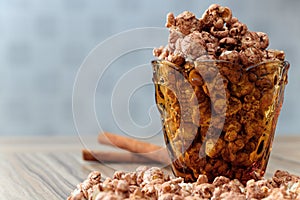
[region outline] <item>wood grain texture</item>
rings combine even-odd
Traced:
[[[89,173],[94,170],[98,170],[105,176],[112,176],[115,170],[133,171],[139,164],[122,164],[118,163],[110,164],[104,164],[83,161],[81,157],[81,149],[84,148],[107,150],[118,150],[97,144],[96,136],[84,138],[84,143],[76,137],[30,137],[26,138],[16,137],[0,137],[0,199],[36,199],[40,200],[45,199],[66,199],[72,190],[74,190],[77,184],[84,180]],[[274,139],[273,149],[267,171],[266,176],[270,177],[276,169],[286,170],[292,173],[300,175],[300,136],[298,137],[279,137]],[[151,142],[162,145],[162,140],[156,139]],[[172,173],[167,168],[166,173]],[[158,166],[156,163],[152,166]]]

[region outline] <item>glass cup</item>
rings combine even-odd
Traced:
[[[250,179],[258,180],[264,175],[270,154],[277,121],[282,105],[289,66],[288,61],[268,61],[247,68],[227,61],[199,61],[192,63],[186,63],[180,66],[164,60],[152,61],[156,103],[161,116],[165,141],[172,163],[172,168],[175,175],[182,177],[187,181],[195,181],[200,174],[205,174],[210,181],[221,175],[232,179],[237,178],[243,183]]]

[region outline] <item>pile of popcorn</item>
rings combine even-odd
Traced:
[[[204,13],[201,18],[197,18],[193,13],[186,11],[175,17],[173,13],[168,13],[166,27],[170,28],[170,33],[167,47],[162,46],[154,50],[154,55],[160,59],[167,60],[178,65],[182,64],[186,61],[197,61],[210,59],[215,60],[225,60],[234,63],[239,63],[245,67],[265,61],[270,60],[284,60],[285,56],[284,51],[274,50],[267,50],[269,43],[269,39],[266,33],[249,31],[247,25],[241,22],[235,17],[232,16],[232,12],[228,7],[224,7],[217,4],[212,4]]]
[[[100,172],[95,171],[90,173],[87,179],[78,185],[67,200],[114,200],[133,199],[137,200],[142,199],[175,200],[213,199],[211,200],[228,199],[240,200],[249,199],[263,199],[267,200],[282,199],[300,199],[300,177],[292,175],[287,172],[278,170],[272,178],[255,181],[253,179],[248,181],[245,186],[236,179],[231,180],[223,176],[216,177],[211,184],[205,175],[199,175],[197,181],[189,183],[184,182],[183,178],[173,178],[163,172],[160,168],[154,167],[149,168],[142,166],[137,168],[134,172],[115,171],[113,178],[106,178],[103,182]]]

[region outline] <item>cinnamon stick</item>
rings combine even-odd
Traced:
[[[166,149],[160,146],[145,142],[134,139],[127,137],[114,134],[107,132],[106,132],[99,134],[98,139],[99,143],[117,147],[128,151],[134,153],[138,153],[139,155],[152,160],[155,161],[162,163],[170,164],[170,160],[167,152]]]
[[[118,163],[122,162],[125,163],[152,163],[157,162],[159,161],[154,161],[150,159],[131,153],[127,152],[116,152],[98,151],[94,151],[86,149],[82,149],[82,156],[83,160],[90,161],[94,161]]]

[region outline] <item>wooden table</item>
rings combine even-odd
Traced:
[[[99,170],[105,176],[112,176],[114,169],[123,169],[127,171],[133,171],[139,164],[101,164],[93,162],[86,162],[81,159],[81,150],[85,144],[87,148],[107,150],[108,147],[100,146],[96,141],[96,136],[83,137],[81,141],[78,136],[72,137],[0,137],[0,199],[36,199],[40,200],[45,199],[49,200],[62,199],[66,199],[69,195],[71,191],[75,189],[77,184],[84,180],[91,170]],[[300,137],[292,136],[294,137],[278,137],[274,139],[273,149],[267,171],[266,177],[270,177],[276,169],[286,170],[292,173],[300,175]],[[162,140],[156,139],[155,143],[161,144]],[[166,173],[171,173],[167,169]]]

